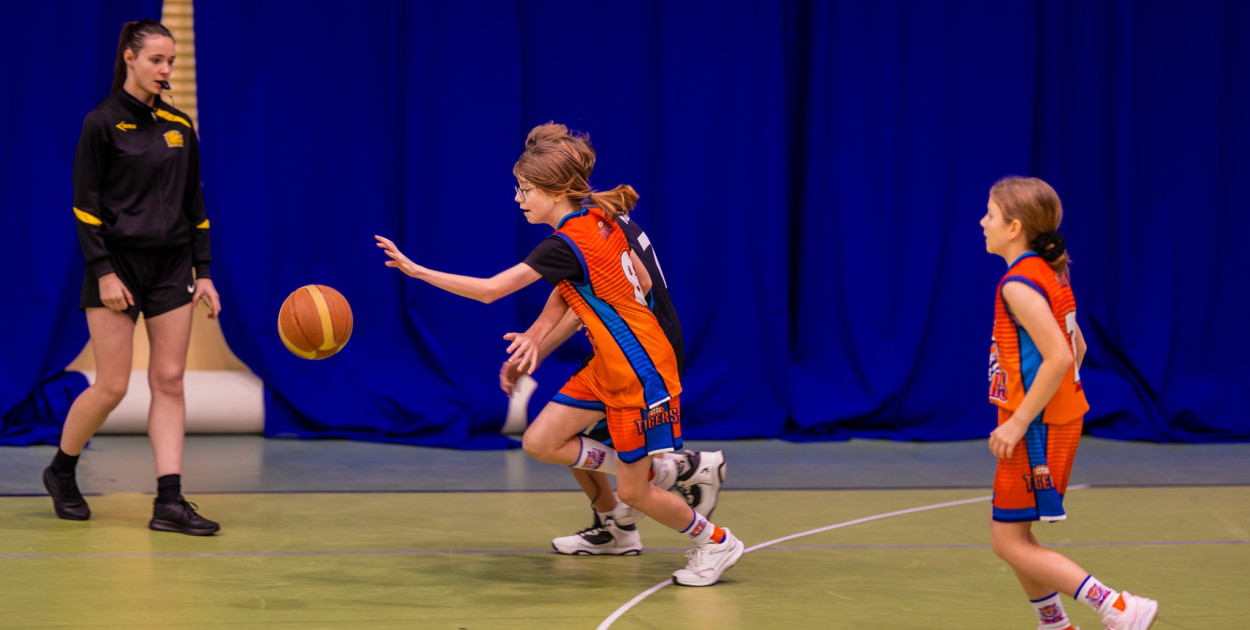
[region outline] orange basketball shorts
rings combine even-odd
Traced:
[[[1001,522],[1058,521],[1066,519],[1063,502],[1083,427],[1083,418],[1059,425],[1044,424],[1040,419],[1032,423],[1020,443],[1016,445],[1010,458],[998,462],[993,488],[992,519]],[[1008,412],[1000,410],[1000,423],[1004,414],[1010,416]]]
[[[653,454],[682,450],[683,445],[681,434],[679,396],[651,408],[618,408],[607,406],[590,387],[583,369],[572,376],[556,395],[552,397],[552,402],[580,408],[602,410],[605,414],[608,433],[611,439],[610,444],[616,450],[621,461],[631,463]]]

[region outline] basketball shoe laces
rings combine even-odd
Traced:
[[[178,500],[170,504],[180,508],[184,515],[187,510],[198,515],[198,506],[182,497],[181,496]]]
[[[606,534],[607,527],[606,523],[599,525],[593,525],[583,529],[576,534],[584,539],[603,530]]]
[[[687,569],[702,576],[712,567],[705,566],[706,557],[709,552],[708,544],[717,544],[709,542],[698,544],[687,550],[685,554],[688,560]]]

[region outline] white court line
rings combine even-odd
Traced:
[[[975,498],[941,503],[884,513],[843,522],[786,536],[755,545],[746,549],[743,554],[783,542],[823,532],[891,517],[950,507],[982,502],[991,500],[992,496],[984,496]],[[652,594],[672,583],[670,578],[647,589],[620,607],[600,624],[596,630],[605,630],[630,609]],[[1090,488],[1089,484],[1069,485],[1068,491]]]

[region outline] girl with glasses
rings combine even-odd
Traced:
[[[385,264],[447,291],[488,303],[513,293],[543,278],[555,287],[541,315],[525,333],[508,333],[513,361],[528,373],[536,366],[542,343],[571,309],[581,321],[594,349],[594,358],[561,389],[564,399],[550,401],[526,431],[522,442],[527,453],[540,461],[617,474],[621,501],[693,540],[686,567],[673,573],[674,583],[690,586],[712,586],[741,556],[745,547],[732,533],[709,522],[680,498],[649,483],[652,456],[681,449],[680,402],[681,387],[675,353],[645,299],[652,280],[636,254],[630,248],[617,219],[635,205],[638,195],[626,184],[605,192],[594,192],[587,181],[596,157],[585,137],[571,133],[562,125],[549,123],[532,129],[513,171],[518,183],[515,199],[531,223],[548,225],[554,229],[522,262],[487,279],[437,272],[412,262],[386,237],[376,238],[391,260]],[[606,415],[615,450],[577,433]]]

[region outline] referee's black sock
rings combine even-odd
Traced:
[[[156,500],[159,503],[175,503],[181,496],[181,491],[180,474],[171,474],[158,477],[158,494]]]
[[[58,448],[50,466],[54,474],[65,476],[70,476],[74,475],[79,457],[79,455],[69,455]]]

